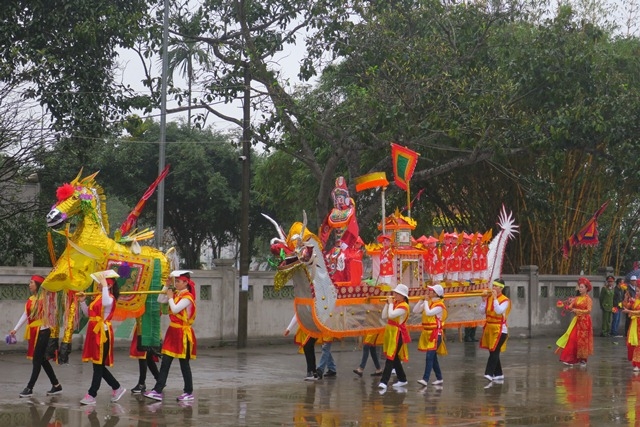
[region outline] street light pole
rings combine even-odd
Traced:
[[[249,68],[247,64],[244,71],[244,82],[243,119],[242,146],[243,154],[241,158],[242,162],[242,188],[241,211],[240,263],[239,267],[240,277],[239,307],[238,326],[238,337],[237,348],[245,348],[247,344],[248,315],[249,265],[249,208],[250,186],[250,141],[251,137],[250,124],[250,77]]]
[[[168,60],[168,33],[169,11],[169,0],[164,0],[163,30],[162,47],[162,64],[161,87],[161,105],[160,128],[159,155],[158,170],[160,175],[163,171],[165,167],[166,123],[167,90]],[[157,190],[158,191],[155,239],[157,249],[163,250],[164,208],[164,179],[159,184]]]

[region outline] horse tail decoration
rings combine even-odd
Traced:
[[[487,280],[490,283],[501,276],[504,254],[508,241],[514,238],[516,233],[518,233],[518,225],[515,225],[515,220],[512,212],[507,212],[503,203],[497,224],[500,228],[498,235],[493,238],[490,243],[487,259],[489,260],[489,264],[483,278]]]

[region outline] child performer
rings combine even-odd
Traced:
[[[392,385],[395,387],[407,386],[407,380],[405,372],[402,365],[402,361],[408,361],[408,348],[407,344],[411,341],[406,325],[410,311],[408,300],[408,287],[403,284],[398,284],[393,290],[393,296],[388,297],[387,302],[382,312],[382,318],[387,320],[387,324],[385,328],[384,335],[383,353],[386,358],[385,365],[382,377],[378,387],[381,389],[380,394],[386,391],[388,382],[390,378],[392,369],[395,369],[398,381]]]
[[[10,331],[10,335],[15,336],[18,329],[26,322],[25,338],[28,342],[27,358],[32,360],[32,371],[31,376],[26,387],[19,395],[21,397],[30,397],[33,393],[33,388],[43,367],[53,387],[47,393],[47,395],[54,395],[62,393],[62,388],[57,379],[51,364],[46,357],[46,351],[51,333],[50,326],[46,325],[42,318],[42,310],[38,310],[38,305],[43,303],[43,299],[36,296],[45,278],[41,276],[35,275],[30,278],[29,287],[31,294],[25,305],[25,309],[14,329]]]
[[[113,366],[113,329],[111,323],[119,293],[118,285],[115,279],[120,276],[112,269],[92,274],[91,277],[101,285],[101,292],[88,307],[85,300],[87,296],[78,292],[78,299],[82,312],[89,318],[82,357],[82,362],[93,362],[93,373],[91,385],[86,396],[79,402],[84,405],[95,405],[97,393],[103,378],[112,389],[111,402],[117,402],[126,391],[115,378],[107,368]]]
[[[443,338],[443,326],[447,316],[447,309],[444,303],[444,288],[440,285],[428,286],[428,299],[419,301],[414,308],[413,313],[422,314],[422,321],[423,329],[418,344],[418,350],[426,352],[426,361],[425,370],[422,378],[416,382],[427,388],[432,369],[437,379],[431,384],[436,385],[443,385],[443,378],[437,355],[439,353],[443,355],[447,354],[446,346]]]
[[[506,283],[503,279],[497,278],[492,283],[491,294],[483,295],[482,301],[479,307],[480,311],[485,313],[486,321],[479,347],[489,350],[489,357],[486,365],[484,377],[491,382],[499,382],[504,380],[504,376],[500,359],[500,353],[506,350],[506,344],[508,337],[508,329],[507,322],[511,307],[511,303],[508,297],[502,293]]]
[[[170,321],[162,346],[162,360],[158,379],[153,389],[144,393],[145,397],[162,402],[163,396],[162,392],[165,387],[171,365],[174,358],[178,358],[184,382],[183,393],[176,399],[180,402],[194,401],[192,375],[189,361],[196,358],[196,338],[192,325],[196,317],[195,290],[195,285],[190,277],[191,271],[177,270],[170,274],[175,280],[175,292],[171,289],[164,286],[162,290],[166,291],[166,295],[160,294],[158,298],[159,303],[168,303],[170,311],[169,315]]]

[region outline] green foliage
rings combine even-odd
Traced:
[[[27,1],[7,0],[0,9],[0,64],[0,81],[14,83],[27,83],[31,88],[22,93],[23,97],[37,99],[50,113],[55,129],[70,134],[92,137],[103,135],[109,123],[130,107],[132,100],[138,97],[127,88],[114,82],[114,70],[118,47],[132,47],[134,42],[141,37],[144,26],[148,24],[147,11],[150,2],[143,0],[31,0]]]
[[[164,225],[171,232],[166,236],[168,246],[175,245],[187,268],[198,268],[200,264],[200,253],[205,244],[211,244],[219,256],[221,248],[238,238],[241,173],[237,152],[232,143],[232,136],[205,130],[190,129],[186,124],[169,123],[167,127],[166,138],[166,163],[171,165],[170,173],[165,179],[165,206]],[[142,122],[132,117],[125,126],[134,131],[136,137],[113,139],[96,146],[88,163],[84,165],[84,174],[100,171],[98,181],[103,187],[106,194],[113,233],[158,175],[158,155],[159,125],[149,120]],[[46,192],[50,206],[57,186],[74,178],[79,169],[66,167],[74,161],[65,157],[66,153],[56,148],[45,156],[48,162]],[[137,225],[139,229],[155,226],[157,204],[155,195],[148,200]],[[115,206],[110,206],[113,198]],[[57,164],[64,165],[58,169]]]
[[[46,236],[46,225],[44,219],[44,214],[38,215],[41,212],[22,212],[0,221],[0,265],[7,266],[51,266],[51,262],[48,254]]]
[[[613,248],[627,240],[620,235],[636,236],[637,223],[621,222],[633,199],[625,195],[637,185],[638,157],[622,153],[637,152],[639,101],[637,39],[613,37],[609,30],[574,15],[570,7],[561,7],[555,17],[533,23],[528,17],[542,14],[519,15],[519,8],[491,10],[480,5],[445,5],[430,1],[400,2],[370,2],[360,10],[360,19],[348,29],[348,35],[331,46],[344,59],[337,65],[325,69],[318,87],[300,94],[296,102],[300,127],[283,138],[278,147],[302,162],[321,185],[304,185],[297,194],[318,187],[318,219],[327,211],[329,173],[336,177],[339,170],[349,171],[348,179],[372,171],[384,171],[392,178],[389,141],[398,142],[422,154],[412,181],[412,195],[422,188],[424,192],[411,211],[420,224],[414,235],[437,233],[441,228],[484,231],[493,227],[501,203],[514,210],[521,227],[518,244],[510,245],[505,271],[515,271],[519,265],[538,264],[544,272],[592,271],[607,264],[619,268],[626,263]],[[564,240],[587,221],[590,216],[607,198],[621,201],[610,221],[624,227],[610,232],[606,225],[601,236],[603,250],[584,257],[578,249],[568,262],[559,255]],[[374,237],[379,219],[379,197],[362,194],[356,198],[363,237]],[[387,210],[406,205],[406,195],[390,187],[387,192]],[[292,208],[283,206],[285,218]]]

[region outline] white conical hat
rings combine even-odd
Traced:
[[[110,269],[102,271],[96,272],[95,272],[90,275],[91,278],[97,282],[100,283],[100,278],[108,279],[109,278],[118,278],[120,277],[116,271],[111,269]]]
[[[188,270],[175,270],[170,273],[170,277],[178,277],[185,274],[193,274],[193,272]]]

